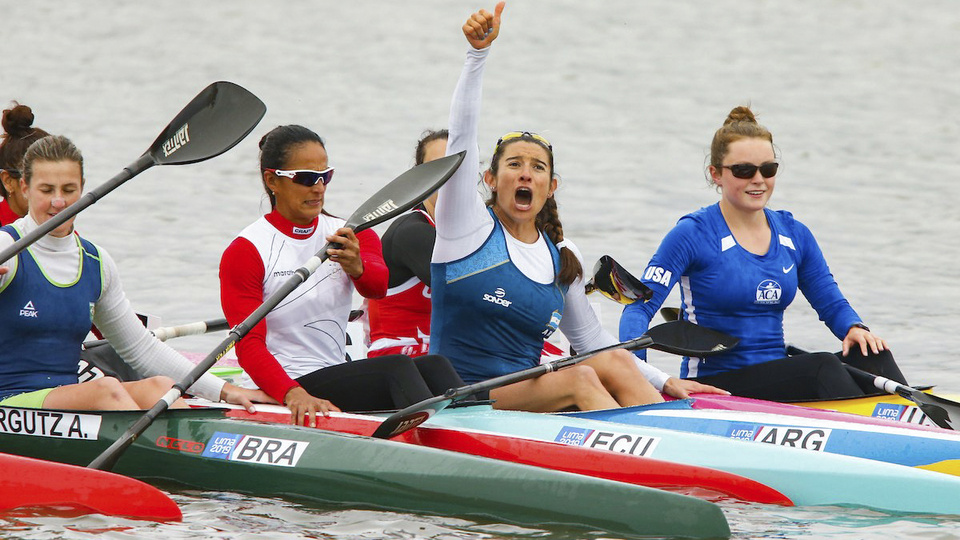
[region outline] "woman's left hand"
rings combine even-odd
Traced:
[[[663,386],[663,392],[673,397],[680,399],[687,399],[691,393],[708,393],[724,395],[730,395],[730,392],[710,385],[703,384],[693,380],[681,379],[674,377],[669,377]]]
[[[230,383],[225,383],[221,391],[220,397],[221,401],[242,406],[250,413],[256,412],[253,402],[260,403],[279,404],[276,400],[272,398],[260,389],[249,389],[239,387]]]
[[[363,272],[363,265],[360,255],[360,249],[359,242],[353,230],[345,227],[339,229],[332,235],[325,237],[328,242],[340,244],[341,248],[331,248],[327,250],[330,260],[336,262],[341,265],[343,271],[355,279],[360,277]]]
[[[851,348],[858,345],[862,354],[866,357],[870,352],[877,354],[882,351],[888,349],[886,342],[880,337],[865,329],[858,326],[854,326],[849,329],[842,343],[842,355],[847,356]]]

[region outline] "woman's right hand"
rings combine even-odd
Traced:
[[[506,3],[501,1],[495,6],[495,10],[493,14],[483,9],[471,15],[461,29],[470,45],[475,49],[483,49],[489,46],[498,36],[501,22],[501,14]]]
[[[291,413],[291,421],[296,425],[307,425],[304,419],[305,414],[309,419],[309,427],[316,427],[316,415],[318,412],[324,416],[329,416],[329,412],[341,412],[340,409],[327,400],[315,397],[311,395],[301,386],[295,386],[288,391],[284,399],[284,405],[290,409]]]

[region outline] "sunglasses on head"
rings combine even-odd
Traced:
[[[8,169],[4,168],[3,171],[5,171],[12,176],[16,178],[20,178],[21,176],[21,171],[17,169]]]
[[[534,140],[544,145],[549,150],[552,152],[552,146],[550,142],[538,134],[525,131],[512,131],[499,138],[496,144],[495,151],[500,147],[503,142],[513,139],[526,137]]]
[[[264,169],[278,176],[289,178],[295,183],[310,187],[315,185],[321,181],[325,187],[332,179],[334,168],[330,167],[322,171],[308,170],[294,170]]]
[[[759,169],[762,178],[769,178],[773,177],[777,174],[779,162],[768,162],[760,165],[748,164],[748,163],[729,165],[724,165],[721,167],[729,169],[734,177],[742,179],[752,179],[756,174]]]

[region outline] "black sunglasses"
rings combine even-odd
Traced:
[[[21,178],[21,171],[17,169],[7,169],[5,168],[1,170],[8,172],[7,173],[16,178]]]
[[[746,163],[730,165],[724,165],[721,167],[729,169],[734,177],[742,179],[752,179],[756,174],[759,169],[762,178],[769,178],[774,177],[778,172],[779,162],[767,162],[758,166],[753,164]]]

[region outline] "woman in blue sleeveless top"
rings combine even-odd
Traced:
[[[11,259],[0,263],[0,406],[65,409],[140,409],[152,407],[173,384],[170,377],[181,378],[192,370],[193,364],[155,338],[139,321],[122,291],[115,263],[104,250],[74,233],[72,218]],[[22,161],[20,188],[28,203],[28,215],[0,229],[0,249],[6,248],[79,199],[84,182],[82,154],[65,136],[47,136],[30,145]],[[122,383],[110,376],[78,384],[78,364],[82,342],[94,324],[132,367],[148,379]],[[273,401],[261,392],[239,388],[207,374],[189,389],[197,395],[216,401],[223,399],[252,409],[251,401]]]
[[[565,240],[554,195],[558,185],[551,144],[539,135],[521,131],[505,134],[498,142],[483,179],[492,196],[485,204],[475,188],[479,167],[477,135],[483,67],[492,42],[498,37],[503,2],[492,13],[482,10],[472,15],[461,28],[471,47],[452,102],[447,153],[467,151],[462,166],[440,190],[436,208],[437,238],[432,260],[432,288],[431,353],[447,356],[467,384],[538,365],[543,342],[559,327],[577,351],[586,351],[618,343],[614,337],[603,330],[585,295],[581,257],[572,242]],[[573,407],[585,410],[650,403],[662,400],[658,389],[683,398],[690,391],[719,391],[709,386],[674,378],[645,363],[638,364],[632,355],[622,349],[601,354],[567,369],[492,390],[490,394],[497,408],[550,411]]]
[[[620,322],[620,338],[628,339],[641,335],[675,283],[681,283],[683,319],[734,335],[741,340],[735,349],[709,358],[684,358],[680,376],[718,385],[740,396],[783,401],[839,398],[873,391],[869,384],[856,382],[843,366],[843,362],[905,383],[884,340],[871,332],[843,296],[810,230],[787,212],[766,208],[775,186],[778,163],[771,133],[757,122],[750,108],[738,107],[732,110],[722,127],[715,133],[710,152],[709,180],[722,193],[719,203],[684,216],[665,238],[640,278],[655,294],[650,301],[626,306]],[[783,313],[800,289],[841,344],[842,352],[803,354],[787,358],[783,329]]]

